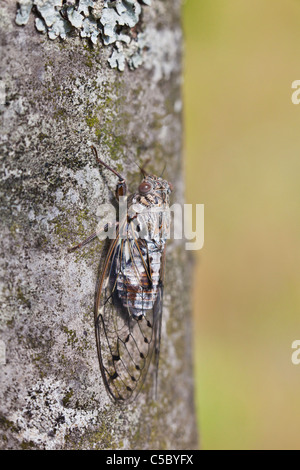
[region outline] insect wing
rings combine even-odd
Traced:
[[[113,400],[120,402],[129,402],[134,400],[138,394],[145,380],[154,351],[155,357],[155,365],[157,369],[160,344],[160,333],[161,325],[163,284],[159,279],[152,307],[149,309],[149,287],[146,295],[141,295],[144,291],[141,286],[147,277],[147,255],[143,254],[137,241],[131,236],[121,238],[118,231],[116,240],[111,241],[97,287],[95,302],[95,323],[98,354],[101,372],[106,389]],[[139,314],[131,306],[132,296],[137,299]],[[126,269],[130,268],[130,277],[126,276]],[[130,234],[130,225],[126,229]]]

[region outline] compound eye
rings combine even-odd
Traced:
[[[144,195],[150,192],[153,188],[151,184],[151,183],[144,181],[139,186],[138,190],[140,194]]]

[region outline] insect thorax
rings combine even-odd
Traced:
[[[133,221],[134,234],[150,243],[154,241],[158,244],[163,244],[169,235],[170,225],[169,192],[170,193],[169,183],[161,178],[153,176],[147,176],[142,182],[150,182],[153,188],[148,194],[141,194],[138,192],[133,195],[128,211],[129,215],[129,219]]]

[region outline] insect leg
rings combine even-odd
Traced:
[[[95,232],[92,234],[84,240],[76,245],[76,246],[71,247],[66,250],[70,253],[73,252],[77,249],[81,248],[97,237],[98,233],[99,232]]]
[[[67,249],[69,253],[76,251],[74,250],[79,249],[86,245],[93,240],[102,233],[108,230],[108,228],[112,226],[112,224],[108,224],[108,222],[101,230],[97,230],[97,231],[93,233],[88,237],[84,240],[76,245]]]
[[[105,167],[119,178],[119,182],[117,184],[116,195],[117,199],[121,196],[126,196],[127,190],[125,179],[115,170],[108,165],[104,162],[98,157],[97,149],[92,145],[91,147],[99,164],[104,166]]]

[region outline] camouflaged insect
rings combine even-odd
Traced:
[[[155,368],[155,383],[157,379],[157,373],[160,348],[166,239],[169,234],[170,221],[169,196],[172,190],[172,185],[162,178],[148,174],[142,169],[143,179],[136,192],[127,198],[128,208],[127,215],[116,223],[116,237],[110,242],[97,282],[94,311],[97,347],[100,367],[103,381],[110,397],[117,402],[130,402],[136,398],[145,380],[151,361]],[[95,148],[93,147],[98,162],[114,173],[119,179],[116,190],[116,197],[126,196],[126,183],[122,176],[99,159]],[[68,251],[72,251],[83,246],[97,236],[97,231],[83,242]]]

